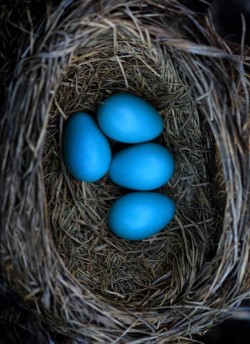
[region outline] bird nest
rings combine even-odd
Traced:
[[[3,225],[1,253],[3,271],[7,282],[40,318],[58,332],[83,339],[88,343],[162,343],[205,330],[235,307],[245,295],[249,284],[247,270],[249,243],[249,112],[248,94],[249,82],[245,74],[243,55],[235,55],[206,22],[201,23],[192,12],[175,1],[134,1],[126,2],[109,0],[100,2],[62,1],[33,30],[13,74],[1,127],[2,146],[1,153],[2,218]],[[177,210],[174,220],[160,233],[143,241],[131,242],[116,238],[107,227],[107,214],[112,203],[126,191],[112,183],[107,176],[95,183],[86,183],[75,180],[64,167],[61,156],[61,142],[64,122],[75,111],[85,111],[94,116],[100,102],[108,96],[120,92],[135,94],[149,101],[162,115],[164,122],[164,132],[156,141],[170,149],[176,163],[175,175],[159,192],[169,195],[176,202]],[[122,145],[111,141],[112,152],[119,150]]]

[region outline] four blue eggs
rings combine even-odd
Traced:
[[[77,179],[87,182],[93,182],[99,180],[107,173],[113,182],[125,188],[140,191],[128,193],[116,200],[109,210],[108,219],[108,225],[111,231],[119,237],[128,240],[142,240],[159,232],[174,218],[175,206],[173,201],[165,195],[150,191],[159,188],[168,182],[174,172],[174,159],[168,150],[159,144],[149,141],[154,139],[163,132],[163,122],[162,118],[155,108],[144,100],[131,94],[117,94],[107,98],[100,104],[97,114],[97,120],[99,127],[92,116],[84,112],[78,112],[70,116],[64,127],[62,143],[62,152],[65,165],[71,174]],[[119,142],[130,144],[112,157],[110,145],[106,136]]]

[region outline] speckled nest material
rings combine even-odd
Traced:
[[[250,159],[249,144],[249,79],[245,71],[246,63],[243,50],[236,55],[216,34],[208,18],[203,21],[177,1],[164,0],[128,1],[69,1],[63,0],[55,8],[47,7],[47,14],[36,23],[28,16],[31,27],[28,38],[20,44],[19,61],[14,68],[9,84],[0,128],[1,146],[1,267],[5,281],[22,298],[29,309],[58,333],[63,333],[87,343],[161,343],[181,341],[195,333],[201,333],[226,316],[249,294],[248,256],[249,252]],[[129,92],[145,98],[159,110],[164,120],[164,132],[156,141],[168,147],[176,161],[175,174],[169,183],[158,191],[172,197],[177,205],[176,216],[169,226],[153,237],[139,242],[128,242],[115,237],[107,227],[107,212],[114,200],[126,191],[113,184],[106,175],[100,182],[88,184],[74,180],[64,167],[61,157],[61,139],[64,122],[74,111],[83,110],[94,116],[99,103],[106,97],[117,92]],[[111,141],[113,153],[122,147],[118,143]]]

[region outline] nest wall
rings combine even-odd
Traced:
[[[31,33],[29,39],[23,42],[19,62],[14,69],[1,122],[1,217],[2,221],[1,266],[6,281],[25,301],[39,317],[57,331],[91,342],[108,343],[164,343],[205,330],[232,310],[248,294],[249,213],[249,104],[248,100],[249,82],[246,72],[243,54],[233,54],[228,46],[217,36],[208,20],[201,23],[193,13],[176,1],[104,1],[97,3],[93,1],[61,1],[57,7],[49,9],[46,15]],[[124,242],[113,236],[107,228],[106,219],[108,208],[124,191],[111,183],[107,177],[91,185],[75,181],[66,171],[61,159],[61,139],[64,121],[75,111],[84,110],[94,115],[98,105],[107,95],[123,91],[136,94],[150,101],[160,112],[164,119],[165,129],[158,142],[167,146],[176,158],[176,172],[171,182],[159,191],[174,198],[178,207],[175,219],[168,228],[154,237],[138,243]],[[111,142],[114,151],[121,148],[117,143]]]

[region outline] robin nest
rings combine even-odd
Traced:
[[[167,343],[206,330],[236,307],[246,295],[249,284],[247,270],[249,246],[249,106],[249,80],[245,71],[244,54],[233,54],[225,42],[218,37],[208,19],[200,22],[195,14],[176,1],[69,1],[65,0],[47,12],[38,25],[34,25],[27,40],[21,47],[22,53],[12,75],[1,123],[1,154],[2,266],[5,280],[22,298],[33,312],[56,331],[92,343]],[[75,111],[85,111],[94,116],[100,102],[108,96],[120,92],[132,93],[144,98],[157,108],[164,121],[164,132],[156,141],[168,148],[174,157],[176,165],[174,176],[159,192],[169,195],[177,205],[176,217],[163,231],[145,240],[132,242],[115,237],[107,227],[107,214],[112,203],[125,192],[106,176],[96,183],[86,183],[75,180],[66,170],[61,157],[61,142],[64,122]],[[111,145],[113,151],[119,150],[120,145],[112,140]]]

